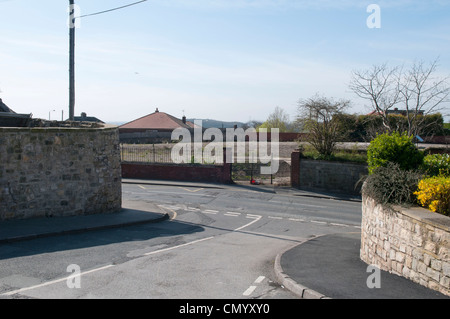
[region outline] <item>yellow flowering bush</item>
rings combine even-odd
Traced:
[[[418,185],[418,190],[414,193],[415,194],[420,205],[431,210],[431,211],[446,215],[450,215],[450,177],[438,176],[424,179],[420,181]]]

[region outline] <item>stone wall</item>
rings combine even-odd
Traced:
[[[111,212],[121,210],[121,172],[118,127],[105,126],[101,128],[68,128],[58,127],[36,128],[0,128],[0,220],[40,217],[65,216]]]
[[[377,204],[371,197],[363,196],[360,258],[366,263],[376,265],[381,269],[404,277],[429,288],[450,296],[450,218],[418,207],[406,209],[399,207],[390,208]]]
[[[308,190],[322,191],[347,194],[360,196],[361,184],[359,182],[362,177],[368,174],[367,164],[327,161],[305,159],[300,157],[300,152],[296,151],[291,155],[291,183],[292,187]]]

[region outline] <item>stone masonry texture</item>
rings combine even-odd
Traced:
[[[450,296],[450,218],[446,216],[437,214],[419,207],[408,208],[396,207],[391,208],[378,204],[370,197],[363,196],[361,239],[360,257],[365,263],[376,265],[381,269],[404,277],[429,288]]]
[[[304,159],[299,159],[301,160],[293,161],[291,166],[293,171],[296,170],[298,177],[293,175],[292,180],[297,179],[299,188],[304,189],[319,190],[356,195],[360,195],[361,184],[360,181],[362,177],[368,174],[367,164],[348,163],[328,161],[324,161]],[[292,184],[295,185],[296,181]]]
[[[121,209],[121,172],[118,128],[106,126],[102,128],[0,128],[0,220],[69,216],[113,212]]]

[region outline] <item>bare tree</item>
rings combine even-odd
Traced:
[[[298,106],[298,122],[301,123],[308,134],[307,140],[323,157],[329,157],[335,150],[336,144],[339,140],[341,133],[339,121],[335,120],[335,116],[342,113],[350,104],[350,101],[344,100],[335,101],[332,99],[320,96],[316,94],[314,97],[304,100],[300,100]]]
[[[408,125],[408,134],[413,135],[418,135],[425,127],[424,115],[440,112],[444,103],[449,101],[450,87],[448,87],[446,82],[448,78],[438,78],[434,76],[437,66],[437,59],[428,66],[425,66],[423,62],[415,63],[410,70],[407,70],[399,84],[399,90],[401,97],[401,102],[406,111],[406,117]]]
[[[362,98],[370,101],[374,114],[382,117],[383,123],[386,129],[391,130],[387,115],[387,111],[393,108],[400,101],[400,94],[398,90],[399,67],[389,68],[386,63],[379,66],[375,65],[370,70],[358,71],[353,71],[350,85],[350,89],[357,95]]]
[[[288,127],[290,123],[289,120],[289,116],[281,107],[277,106],[274,111],[274,112],[270,114],[267,120],[258,127],[261,128],[267,128],[265,129],[278,128],[280,132],[286,132]]]
[[[400,129],[393,126],[392,121],[389,120],[389,112],[399,107],[404,114],[407,122],[407,127],[402,129],[406,130],[409,135],[417,135],[424,129],[424,115],[436,113],[443,109],[443,104],[449,101],[450,88],[447,84],[448,78],[440,78],[435,76],[438,60],[434,60],[428,67],[422,62],[415,62],[410,69],[406,70],[402,67],[389,67],[386,63],[378,66],[376,65],[369,70],[361,71],[353,71],[351,81],[349,87],[358,96],[371,102],[372,109],[374,114],[381,117],[383,126],[390,132]]]

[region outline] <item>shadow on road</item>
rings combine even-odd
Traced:
[[[166,237],[175,237],[171,240],[171,244],[183,244],[182,239],[182,235],[204,232],[205,228],[201,226],[174,220],[160,222],[128,226],[99,230],[95,230],[34,239],[0,244],[0,260],[21,257],[72,250],[79,250],[99,246],[105,246],[118,243],[130,243],[143,242],[139,245],[146,246],[150,245],[144,242],[151,240],[157,240],[151,245],[163,244]]]

